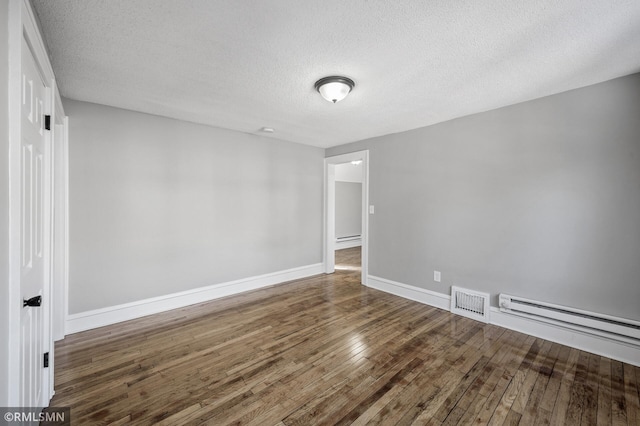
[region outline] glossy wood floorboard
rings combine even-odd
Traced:
[[[451,425],[455,424],[592,425],[640,425],[639,390],[640,368],[452,314],[359,285],[359,248],[339,252],[335,264],[354,266],[337,270],[336,274],[318,276],[68,336],[56,345],[56,394],[51,405],[71,407],[72,424],[180,424],[310,425],[320,424]]]

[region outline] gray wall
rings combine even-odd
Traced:
[[[69,312],[75,313],[322,262],[322,244],[323,150],[301,145],[83,102],[64,100],[65,111],[70,121],[70,255]]]
[[[8,245],[9,235],[9,203],[8,194],[9,190],[8,153],[9,143],[8,122],[8,2],[2,1],[0,5],[0,340],[4,343],[0,344],[0,406],[7,406],[8,396],[7,380],[8,376],[8,342],[9,324],[9,295],[8,291],[9,275],[9,249]]]
[[[360,235],[362,227],[362,184],[358,183],[335,181],[335,232],[336,238]]]
[[[327,149],[326,157],[364,149],[370,149],[370,204],[375,205],[375,214],[370,217],[370,274],[447,294],[452,284],[492,293],[495,306],[497,293],[502,292],[623,317],[640,320],[640,73],[600,84],[419,129]],[[442,283],[435,283],[432,278],[435,269],[442,271]]]

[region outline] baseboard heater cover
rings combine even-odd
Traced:
[[[573,308],[542,302],[505,294],[499,294],[499,307],[500,311],[511,314],[553,324],[564,327],[634,345],[640,347],[640,322],[608,315],[590,312]]]
[[[353,235],[351,236],[337,237],[335,242],[356,240],[361,238],[361,235]]]

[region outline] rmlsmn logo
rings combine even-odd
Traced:
[[[0,411],[2,414],[0,418],[0,425],[9,425],[13,424],[28,425],[70,425],[70,407],[65,407],[47,408],[45,412],[42,407],[2,407]]]

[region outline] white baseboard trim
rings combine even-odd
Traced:
[[[345,249],[349,248],[358,247],[362,245],[362,239],[360,237],[356,238],[347,240],[336,240],[335,245],[335,250]]]
[[[171,294],[89,311],[68,315],[65,322],[65,334],[71,334],[121,322],[142,317],[199,303],[244,292],[324,273],[324,265],[321,263],[310,265],[213,285]]]
[[[369,275],[367,285],[373,288],[402,297],[422,303],[449,311],[450,307],[450,295],[446,295],[417,287],[409,285],[374,276]]]
[[[548,323],[505,313],[495,307],[491,307],[489,323],[498,326],[516,331],[588,352],[634,365],[640,367],[640,347],[626,343]],[[450,295],[443,294],[374,276],[368,276],[368,286],[395,295],[449,311],[450,307]]]
[[[490,307],[490,323],[502,327],[585,351],[634,365],[640,367],[640,347],[630,344],[587,333],[548,323],[503,312],[495,307]]]

